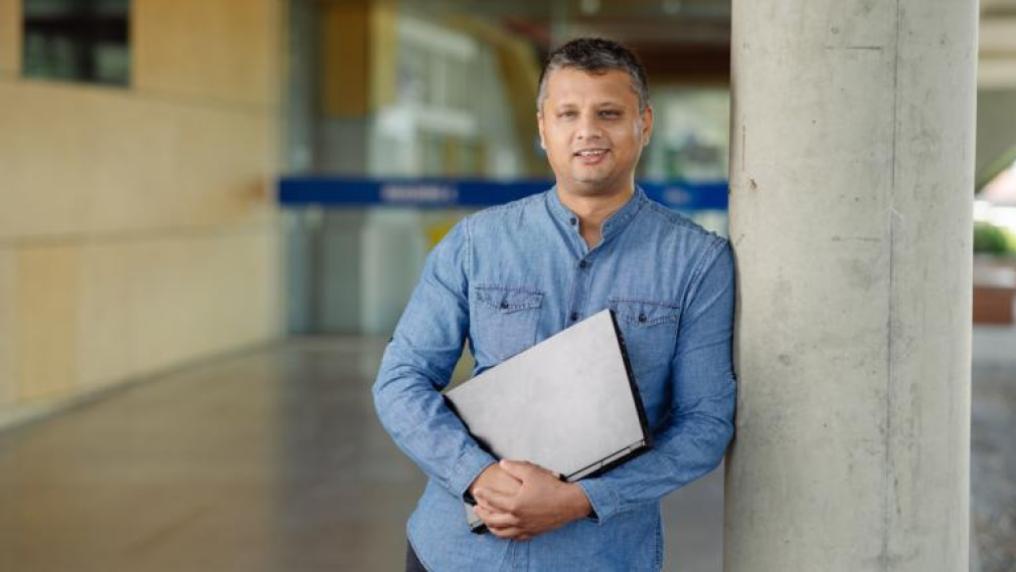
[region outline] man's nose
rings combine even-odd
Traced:
[[[580,116],[578,127],[576,134],[579,139],[595,139],[602,136],[602,130],[595,113],[585,113]]]

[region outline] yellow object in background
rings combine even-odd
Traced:
[[[447,217],[435,222],[430,223],[425,226],[425,235],[427,239],[427,245],[428,251],[434,248],[440,241],[462,217]]]

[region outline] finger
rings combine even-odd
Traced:
[[[491,509],[489,507],[485,507],[482,505],[477,505],[474,507],[474,511],[478,517],[480,517],[486,523],[491,520],[496,516],[509,514]]]
[[[496,528],[517,527],[520,523],[520,519],[513,515],[506,513],[490,511],[482,508],[476,511],[478,516],[482,519],[487,526],[491,528]]]
[[[506,495],[495,490],[484,488],[479,488],[474,492],[474,496],[480,502],[481,506],[485,506],[487,509],[499,512],[512,512],[514,506],[514,495]]]
[[[506,528],[490,528],[488,527],[491,533],[500,538],[505,539],[519,539],[523,535],[523,531],[520,529],[512,527]]]
[[[488,512],[495,513],[500,513],[505,511],[498,509],[490,504],[490,502],[479,493],[474,495],[477,504],[475,505],[477,509],[481,509]]]

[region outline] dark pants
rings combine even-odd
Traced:
[[[427,572],[423,565],[419,560],[413,548],[409,542],[407,542],[406,564],[405,567],[406,572]]]

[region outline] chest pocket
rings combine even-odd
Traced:
[[[680,315],[680,307],[672,304],[642,300],[618,298],[610,298],[607,303],[614,312],[623,336],[635,379],[639,386],[648,413],[669,398],[660,390],[664,388],[650,386],[651,380],[663,379],[667,375],[676,345]]]
[[[477,286],[474,291],[475,295],[471,320],[472,325],[471,332],[473,350],[479,362],[498,363],[534,345],[536,341],[538,322],[544,294],[536,290],[494,286]]]

